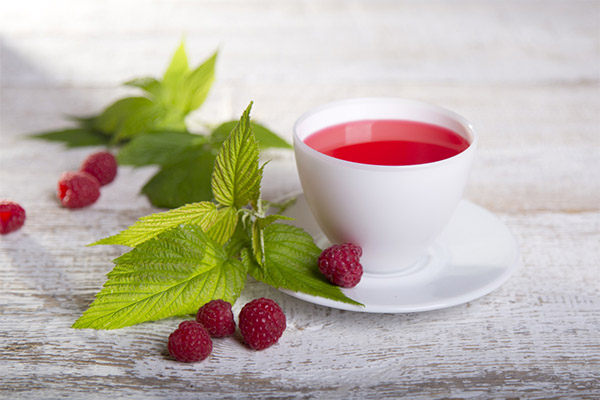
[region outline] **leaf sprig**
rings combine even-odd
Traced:
[[[143,322],[192,313],[201,305],[213,299],[221,299],[234,303],[243,289],[248,274],[258,280],[277,288],[285,288],[352,304],[360,304],[345,296],[338,287],[331,284],[318,272],[317,259],[320,253],[311,236],[298,227],[277,222],[288,217],[277,215],[266,215],[267,203],[260,198],[260,185],[264,166],[259,165],[259,146],[250,119],[251,103],[224,142],[215,160],[211,180],[212,192],[215,202],[204,201],[144,217],[124,231],[94,243],[123,245],[133,247],[131,251],[114,260],[115,266],[93,303],[74,324],[73,328],[115,329]]]
[[[166,208],[176,208],[189,203],[212,199],[211,183],[212,169],[218,150],[237,121],[228,121],[211,130],[197,134],[190,132],[186,125],[186,119],[191,112],[199,108],[205,101],[215,79],[216,52],[194,69],[190,68],[183,41],[177,49],[169,65],[161,79],[151,77],[135,78],[123,84],[143,90],[142,95],[122,98],[106,108],[99,115],[72,118],[78,127],[34,134],[33,138],[61,142],[70,147],[102,145],[120,148],[117,157],[119,164],[135,166],[158,165],[160,170],[143,186],[142,191],[154,206]],[[291,149],[289,144],[264,126],[250,121],[261,149],[273,147]]]

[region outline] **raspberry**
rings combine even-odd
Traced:
[[[225,337],[234,334],[236,326],[233,316],[231,304],[223,300],[212,300],[201,307],[196,316],[196,321],[203,325],[212,337]]]
[[[319,257],[318,262],[319,270],[334,284],[342,287],[349,288],[356,286],[359,282],[363,273],[363,269],[360,263],[360,258],[362,254],[362,250],[359,246],[349,243],[338,245],[334,245],[323,251]]]
[[[85,159],[81,166],[80,171],[85,172],[93,176],[97,179],[101,186],[103,186],[113,181],[117,173],[117,163],[115,157],[110,152],[102,151],[90,155]]]
[[[212,341],[209,334],[202,324],[195,321],[183,321],[174,332],[171,333],[168,339],[168,350],[172,357],[181,362],[194,362],[201,361],[207,358],[212,351]]]
[[[26,214],[24,209],[18,204],[14,202],[5,200],[0,200],[0,234],[6,234],[17,230],[22,227],[24,223],[26,218]]]
[[[65,172],[58,181],[57,195],[64,207],[71,208],[81,208],[92,204],[100,197],[100,185],[96,178],[84,172],[79,171],[75,172]]]
[[[242,309],[239,315],[239,325],[242,337],[249,347],[255,350],[263,350],[275,344],[282,335],[286,327],[286,318],[282,310],[276,302],[270,299],[260,298],[247,303]]]

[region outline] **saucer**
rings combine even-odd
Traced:
[[[282,291],[294,297],[316,304],[339,309],[362,312],[377,313],[399,313],[418,312],[445,308],[468,302],[488,294],[506,282],[518,265],[519,253],[516,240],[505,224],[489,211],[466,200],[462,200],[447,226],[422,259],[409,269],[397,274],[378,275],[365,273],[357,286],[353,288],[342,289],[345,295],[363,304],[362,307],[284,289]],[[309,209],[302,193],[296,196],[296,202],[283,213],[296,219],[291,223],[305,230],[314,237],[317,245],[323,249],[331,245],[318,226]]]

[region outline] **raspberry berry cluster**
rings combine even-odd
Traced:
[[[115,157],[109,152],[105,151],[101,151],[89,155],[84,161],[78,171],[70,171],[63,173],[58,182],[57,189],[57,196],[63,206],[69,208],[79,208],[88,206],[94,203],[100,197],[100,187],[105,185],[113,181],[117,173],[117,163]],[[5,200],[0,200],[0,234],[6,234],[18,230],[23,226],[26,218],[26,214],[24,208],[16,202]]]
[[[219,299],[211,301],[205,304],[198,310],[195,321],[183,321],[169,337],[168,342],[168,350],[172,357],[181,362],[192,362],[201,361],[208,357],[212,351],[213,344],[211,338],[219,338],[234,335],[236,328],[232,308],[230,303]],[[275,344],[282,335],[286,327],[286,317],[279,305],[273,300],[265,298],[260,298],[251,301],[244,306],[239,314],[239,326],[241,335],[245,343],[253,350],[263,350]]]
[[[345,243],[338,245],[334,245],[324,250],[321,254],[318,260],[318,266],[320,271],[324,275],[334,284],[342,287],[349,288],[355,287],[360,281],[363,273],[363,269],[359,259],[362,255],[362,249],[357,245],[350,243]]]
[[[63,206],[69,208],[80,208],[88,206],[96,202],[100,195],[100,187],[105,185],[113,181],[117,173],[117,163],[115,157],[109,152],[103,151],[89,155],[84,161],[78,171],[70,171],[63,173],[58,182],[57,195]]]

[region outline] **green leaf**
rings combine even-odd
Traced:
[[[253,103],[249,104],[238,123],[222,146],[215,162],[212,178],[212,192],[217,202],[223,205],[240,208],[250,203],[256,203],[260,195],[260,185],[262,177],[262,170],[259,166],[259,152],[257,143],[250,126],[250,111]]]
[[[296,203],[297,197],[293,196],[281,202],[276,202],[261,200],[263,205],[263,210],[267,210],[271,208],[275,208],[276,209],[278,213],[283,213],[290,207]]]
[[[190,112],[200,107],[206,98],[213,83],[215,78],[215,64],[217,56],[217,51],[199,66],[190,72],[186,53],[184,43],[182,42],[174,55],[170,65],[164,75],[162,84],[163,90],[161,99],[167,106],[171,115],[169,119],[182,119]]]
[[[40,139],[48,141],[62,142],[69,148],[89,146],[104,145],[108,144],[110,141],[110,137],[99,132],[87,129],[82,127],[83,128],[74,128],[48,132],[31,135],[30,138]]]
[[[166,71],[163,77],[163,84],[166,90],[172,93],[176,93],[179,89],[184,76],[188,73],[189,69],[188,60],[185,48],[185,43],[182,41],[173,56],[171,62]]]
[[[142,189],[142,193],[146,195],[154,206],[165,208],[175,208],[186,204],[208,200],[212,200],[211,179],[213,165],[215,158],[214,154],[208,149],[202,148],[189,148],[180,155],[181,160],[165,166],[146,183]]]
[[[201,305],[213,299],[222,299],[233,304],[240,294],[244,286],[246,278],[246,268],[239,260],[228,258],[222,246],[208,237],[199,226],[187,225],[163,233],[154,240],[146,242],[115,260],[115,267],[108,275],[108,280],[91,305],[75,323],[73,328],[116,329],[147,321],[151,321],[169,317],[195,313]]]
[[[267,148],[280,148],[291,149],[292,146],[276,134],[264,126],[254,122],[251,122],[251,126],[259,145],[259,149],[263,150]],[[229,134],[235,127],[238,121],[233,120],[223,123],[213,130],[211,137],[215,143],[223,143]]]
[[[339,287],[331,284],[318,270],[317,261],[321,251],[314,243],[312,237],[301,229],[294,226],[276,223],[267,226],[264,230],[264,246],[265,268],[261,267],[254,259],[246,257],[242,259],[249,269],[249,274],[256,279],[277,288],[284,288],[293,291],[305,293],[355,305],[362,305],[344,295]]]
[[[128,86],[140,88],[156,98],[160,97],[162,93],[161,83],[156,79],[152,77],[144,77],[142,78],[135,78],[131,80],[124,83],[123,84]]]
[[[165,112],[162,117],[157,123],[154,130],[177,131],[186,131],[186,126],[185,119],[186,115],[180,110],[172,106],[164,106]]]
[[[265,254],[264,233],[264,229],[269,225],[273,223],[278,220],[293,220],[293,218],[281,215],[272,214],[266,217],[259,217],[255,219],[252,225],[252,248],[255,259],[261,266],[265,267]]]
[[[270,225],[276,221],[281,220],[286,220],[290,221],[294,220],[294,218],[282,215],[274,214],[268,216],[260,218],[257,218],[256,221],[258,225],[261,230],[265,229],[268,225]]]
[[[130,138],[142,132],[150,131],[165,115],[165,110],[154,103],[146,97],[127,97],[116,102],[109,106],[98,116],[93,120],[93,128],[105,133],[112,135],[114,140],[117,141]]]
[[[240,258],[243,249],[248,250],[251,246],[251,238],[246,227],[245,227],[243,223],[238,223],[232,236],[228,242],[224,246],[224,248],[229,257]]]
[[[181,160],[188,149],[192,146],[198,146],[207,142],[207,137],[186,132],[154,132],[141,134],[137,136],[123,146],[119,152],[117,157],[120,164],[138,166],[157,164],[160,165],[167,165]],[[204,149],[198,149],[199,152]]]
[[[67,115],[66,118],[72,121],[77,123],[81,128],[84,128],[92,131],[94,122],[97,117],[97,115],[84,116],[79,116]]]
[[[179,98],[182,102],[181,105],[185,115],[186,114],[200,107],[205,100],[215,79],[215,65],[218,53],[216,51],[212,56],[185,77],[181,95]]]
[[[91,245],[121,245],[134,247],[151,239],[168,230],[181,225],[192,224],[200,226],[205,232],[209,231],[209,236],[218,243],[224,244],[232,236],[237,220],[237,212],[228,208],[218,210],[214,203],[206,201],[202,202],[189,204],[169,211],[153,214],[140,218],[136,223],[125,230],[115,235],[99,240]]]
[[[135,78],[124,83],[125,85],[139,88],[147,92],[147,97],[140,96],[123,98],[106,107],[99,115],[92,117],[72,117],[78,124],[79,128],[47,132],[32,136],[33,138],[63,142],[69,147],[123,143],[140,134],[158,130],[185,131],[185,118],[188,113],[197,108],[204,102],[214,81],[215,73],[216,52],[195,69],[190,70],[183,40],[175,52],[161,82],[153,77]]]
[[[266,262],[265,257],[264,231],[260,227],[259,220],[258,219],[253,222],[252,227],[252,235],[251,239],[252,245],[252,249],[255,261],[262,267],[264,267]]]
[[[238,209],[231,207],[225,207],[218,210],[215,221],[205,230],[210,238],[222,245],[228,242],[235,232],[238,222]]]
[[[260,124],[252,122],[252,127],[261,150],[268,148],[279,148],[290,149],[293,147],[291,145],[279,136],[267,128]]]

